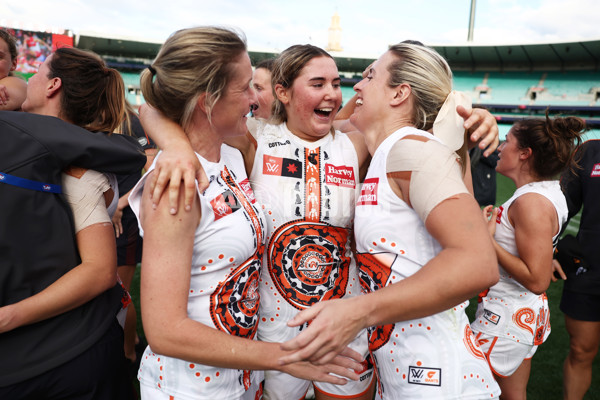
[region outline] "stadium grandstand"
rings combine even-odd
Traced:
[[[600,138],[600,39],[591,41],[483,46],[470,44],[452,46],[429,44],[447,59],[454,73],[454,88],[470,95],[475,106],[486,108],[495,115],[498,121],[502,139],[515,120],[532,116],[542,116],[548,108],[550,115],[574,115],[584,118],[592,130],[587,137]],[[41,32],[31,32],[8,29],[15,32],[18,38],[22,38],[22,50],[27,52],[27,38],[33,44],[32,37],[41,38],[48,42],[72,43],[75,47],[92,50],[104,58],[108,65],[120,71],[126,86],[128,100],[137,107],[144,101],[139,88],[139,73],[150,64],[160,48],[161,43],[140,41],[128,39],[72,34],[55,35]],[[362,71],[373,61],[375,57],[353,56],[332,50],[342,78],[344,102],[352,96],[352,87],[360,78]],[[249,52],[253,65],[266,58],[275,57],[277,53],[266,50],[255,50],[250,47]],[[24,57],[22,74],[26,79],[32,72]],[[47,43],[48,48],[56,47],[57,43]]]

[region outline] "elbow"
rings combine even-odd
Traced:
[[[482,254],[480,260],[481,272],[480,276],[482,283],[484,289],[488,288],[498,283],[500,277],[498,265],[498,261],[493,248],[491,252],[486,252]]]
[[[113,271],[107,272],[98,277],[98,281],[97,283],[98,287],[102,289],[101,292],[105,291],[114,287],[117,283],[118,282],[116,269],[115,271]]]
[[[546,292],[549,286],[549,282],[533,282],[525,287],[531,292],[536,295],[541,295]]]

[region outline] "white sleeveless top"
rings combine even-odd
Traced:
[[[499,395],[500,391],[488,367],[485,357],[475,342],[464,310],[468,301],[447,310],[424,318],[369,328],[370,350],[374,356],[379,378],[378,399],[418,398],[429,399],[470,399],[493,398]],[[360,279],[366,292],[372,292],[400,281],[412,275],[441,251],[442,247],[429,233],[417,213],[395,194],[389,184],[386,172],[388,154],[395,143],[406,135],[417,135],[440,141],[429,133],[410,127],[405,127],[392,134],[381,143],[374,154],[357,203],[355,225],[355,233]]]
[[[221,151],[221,160],[217,163],[210,162],[197,155],[210,182],[204,193],[198,193],[202,216],[195,233],[193,254],[191,262],[191,277],[188,304],[189,317],[210,327],[230,334],[255,340],[258,319],[260,262],[264,248],[265,228],[264,217],[255,200],[246,175],[242,157],[238,150],[223,144]],[[142,358],[138,378],[143,383],[151,387],[158,388],[178,399],[197,399],[240,398],[253,382],[260,382],[263,378],[263,371],[247,371],[208,366],[154,353],[148,345]],[[131,208],[139,219],[142,191],[148,175],[146,173],[134,188],[129,198]],[[159,153],[149,171],[154,169]],[[140,225],[140,231],[143,236],[143,229]]]
[[[545,341],[550,332],[550,324],[548,302],[546,294],[537,295],[529,291],[522,285],[515,280],[499,265],[500,275],[499,282],[481,294],[475,319],[471,326],[473,330],[508,339],[525,344],[538,345]],[[530,183],[517,189],[511,198],[499,207],[499,213],[496,222],[496,231],[494,237],[498,244],[514,256],[519,256],[515,240],[515,231],[508,218],[508,211],[511,205],[518,197],[528,193],[537,193],[547,198],[555,207],[559,221],[558,232],[567,219],[568,210],[565,198],[560,188],[559,181],[544,181]],[[554,247],[559,237],[558,233],[553,238]]]
[[[260,289],[261,299],[259,338],[266,341],[284,341],[295,337],[301,328],[289,328],[286,324],[297,312],[321,301],[360,293],[357,271],[350,247],[351,232],[354,214],[354,206],[359,184],[358,160],[354,146],[347,136],[340,132],[329,134],[314,142],[305,141],[292,134],[284,123],[279,125],[261,124],[256,131],[257,151],[250,180],[258,202],[263,205],[267,222],[267,247],[264,255]]]

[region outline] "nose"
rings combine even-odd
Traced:
[[[353,90],[356,92],[359,92],[357,91],[361,90],[362,85],[363,81],[367,78],[364,78],[362,79],[357,83],[353,86]]]

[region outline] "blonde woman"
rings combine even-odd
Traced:
[[[332,372],[355,380],[359,364],[341,356],[330,365],[316,366],[303,362],[281,368],[277,360],[283,353],[278,344],[255,341],[258,321],[260,266],[265,245],[266,225],[262,210],[250,188],[240,152],[224,144],[225,140],[245,135],[248,112],[257,99],[251,87],[252,71],[244,40],[235,32],[223,28],[201,27],[177,31],[166,41],[153,63],[141,76],[141,87],[147,102],[183,130],[209,180],[207,190],[196,192],[189,212],[176,216],[171,215],[171,208],[165,196],[155,208],[151,196],[153,188],[148,183],[156,172],[153,166],[132,192],[129,202],[139,221],[144,238],[141,285],[142,316],[149,346],[144,353],[138,374],[143,399],[167,399],[171,396],[180,399],[256,399],[262,394],[263,369],[276,369],[307,379],[343,384],[346,380],[327,373]]]

